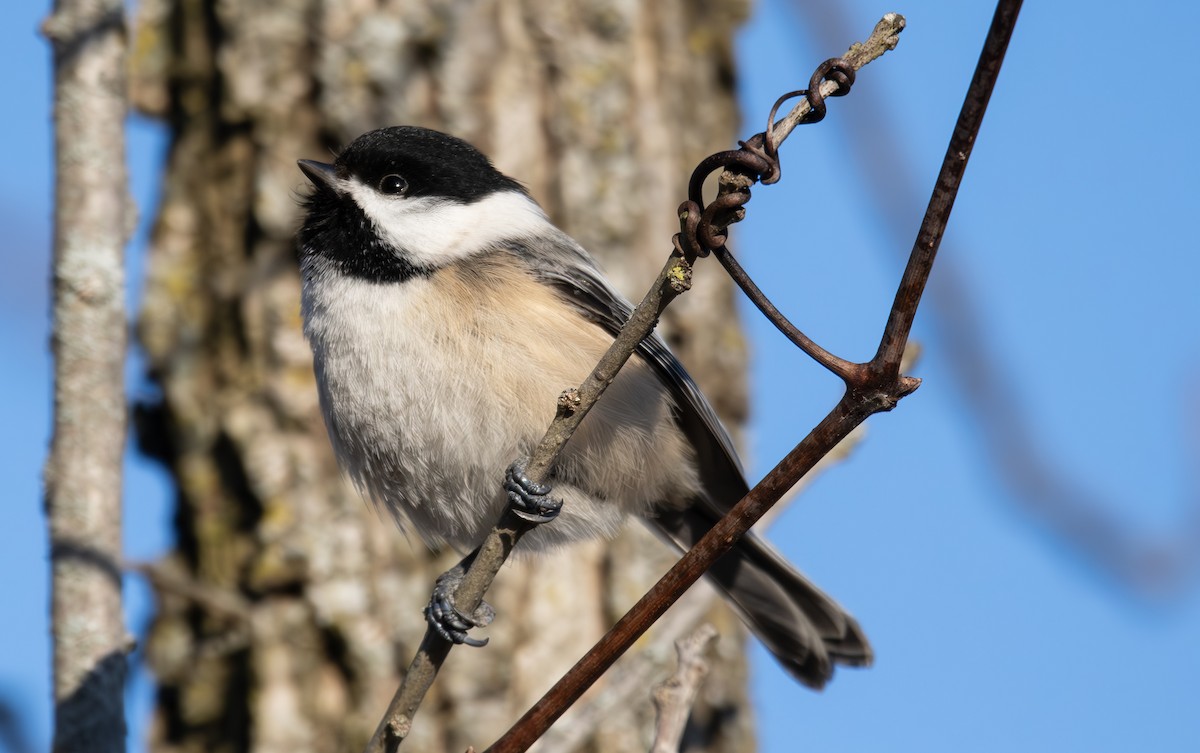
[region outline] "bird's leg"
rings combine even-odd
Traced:
[[[454,595],[463,579],[467,570],[478,553],[477,549],[465,557],[455,566],[438,577],[424,613],[427,623],[444,639],[455,644],[477,647],[485,646],[488,642],[487,638],[480,640],[469,637],[466,632],[473,627],[485,627],[492,622],[495,616],[495,611],[490,605],[482,601],[470,616],[459,611],[454,602]]]
[[[551,486],[534,482],[526,475],[524,460],[517,460],[506,470],[504,486],[509,504],[516,515],[532,523],[539,524],[550,522],[560,514],[563,500],[550,498]]]
[[[477,548],[452,568],[437,578],[429,603],[424,612],[427,622],[444,639],[453,643],[479,647],[485,646],[488,641],[470,638],[466,632],[473,627],[485,627],[493,621],[496,612],[488,603],[482,602],[471,615],[463,614],[454,603],[454,595],[478,552]],[[550,497],[551,486],[535,482],[526,475],[524,462],[518,459],[506,470],[504,486],[509,504],[515,514],[523,519],[536,524],[546,523],[555,519],[561,511],[563,501]]]

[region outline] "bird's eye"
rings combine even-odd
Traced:
[[[390,174],[385,176],[380,180],[379,187],[379,191],[384,194],[394,195],[403,193],[408,188],[408,183],[404,178],[397,174]]]

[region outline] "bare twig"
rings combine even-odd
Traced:
[[[680,248],[678,239],[675,254],[671,255],[653,284],[593,371],[578,388],[566,391],[559,400],[557,414],[526,466],[528,477],[543,483],[562,448],[641,341],[651,333],[665,307],[690,285],[691,266],[696,254]],[[430,628],[425,636],[382,720],[366,749],[367,753],[395,750],[409,733],[414,716],[450,649],[451,645]],[[480,604],[487,589],[519,540],[533,526],[509,509],[481,544],[454,597],[458,610],[471,615]],[[844,64],[855,70],[894,48],[905,20],[897,14],[888,14],[877,25],[867,41],[852,47]],[[802,102],[781,122],[801,122],[812,106]],[[773,136],[776,147],[793,128],[794,124]],[[740,214],[734,213],[722,219],[725,225],[740,218]],[[694,216],[685,222],[698,222]]]
[[[658,277],[594,370],[577,389],[566,391],[559,401],[557,415],[526,466],[527,476],[536,481],[544,481],[566,442],[639,344],[652,331],[665,307],[688,287],[695,254],[683,252],[677,240],[677,253],[670,256]],[[450,649],[450,645],[432,630],[427,630],[421,645],[384,717],[367,747],[368,753],[394,750],[408,734],[415,714]],[[510,510],[505,512],[496,526],[483,541],[455,596],[455,602],[462,613],[472,614],[482,601],[483,595],[518,541],[533,526]],[[849,65],[861,67],[894,47],[905,20],[896,14],[888,14],[878,25],[867,42],[851,48]],[[801,103],[782,121],[800,123],[811,106]],[[774,136],[775,147],[794,128],[793,124]],[[725,223],[740,219],[740,215],[730,214]]]
[[[831,412],[744,498],[695,545],[548,693],[490,748],[487,753],[517,753],[524,750],[625,650],[664,610],[714,562],[800,478],[832,448],[872,414],[893,409],[900,399],[919,387],[919,380],[899,375],[900,364],[919,300],[945,229],[946,223],[1001,65],[1021,4],[1020,0],[1000,0],[926,212],[875,358],[868,363],[856,365],[845,377],[847,392]]]
[[[710,589],[689,589],[655,625],[651,643],[634,654],[625,655],[608,673],[605,684],[571,707],[537,742],[533,749],[555,753],[570,753],[580,748],[610,715],[613,709],[624,707],[642,693],[658,669],[668,648],[699,622],[717,599],[717,591]],[[835,465],[847,460],[865,435],[865,426],[860,426],[820,461],[817,466],[786,493],[782,499],[755,524],[755,530],[763,531],[785,507],[820,475]],[[908,357],[901,370],[909,371]]]
[[[1111,511],[1117,506],[1069,474],[1052,448],[1044,446],[1006,371],[1009,365],[981,324],[979,306],[960,267],[943,261],[926,294],[926,308],[933,307],[932,326],[938,331],[952,371],[966,396],[965,409],[976,414],[988,459],[996,464],[1001,479],[1008,484],[1015,501],[1033,521],[1075,550],[1082,559],[1137,596],[1152,599],[1178,594],[1195,570],[1200,534],[1199,497],[1192,495],[1186,511],[1166,533],[1142,538],[1130,522]],[[880,97],[868,97],[865,102],[866,116],[848,125],[851,148],[846,150],[847,160],[862,172],[862,185],[893,234],[909,232],[906,225],[916,181],[914,170],[899,157],[904,153],[891,132],[864,129],[858,123],[875,123],[889,120]],[[816,39],[839,38],[847,33],[850,18],[839,3],[794,1],[806,27]],[[953,250],[953,258],[973,258],[961,240]]]
[[[54,750],[117,752],[125,749],[123,690],[129,644],[123,623],[120,571],[121,529],[121,462],[126,426],[123,372],[126,349],[123,257],[129,213],[124,155],[126,41],[121,0],[58,0],[42,30],[53,45],[55,69],[55,143],[56,165],[53,332],[55,377],[53,441],[45,469],[45,496],[51,547],[55,706]]]
[[[536,749],[548,753],[570,753],[581,748],[616,709],[627,706],[633,699],[644,698],[645,689],[660,672],[671,646],[681,639],[700,622],[712,607],[718,595],[714,589],[692,589],[685,594],[655,627],[653,642],[635,653],[624,657],[609,674],[604,685],[575,706],[551,729],[538,741]]]
[[[238,623],[249,624],[252,612],[249,602],[237,592],[227,588],[222,588],[197,580],[170,559],[158,562],[125,562],[126,571],[143,575],[158,595],[169,594],[178,596],[198,605],[211,614],[227,618]]]
[[[688,718],[702,681],[710,669],[704,657],[718,633],[711,624],[705,623],[688,636],[675,642],[678,666],[673,676],[655,688],[653,694],[657,722],[655,738],[649,753],[677,753]]]

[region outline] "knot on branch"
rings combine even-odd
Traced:
[[[837,85],[827,96],[843,96],[849,92],[855,78],[854,67],[843,58],[832,58],[819,65],[810,78],[809,88],[790,92],[777,99],[769,112],[767,129],[746,141],[739,141],[739,149],[715,153],[701,161],[694,170],[689,181],[688,198],[678,209],[682,231],[673,238],[676,253],[690,261],[723,247],[728,237],[728,226],[744,217],[741,207],[751,198],[749,186],[758,181],[765,185],[777,182],[781,176],[778,146],[783,137],[777,135],[775,115],[784,102],[799,96],[807,97],[809,109],[797,124],[817,123],[826,115],[825,95],[820,91],[823,80]],[[707,178],[719,168],[744,180],[726,182],[717,197],[705,207],[703,200],[703,185]]]

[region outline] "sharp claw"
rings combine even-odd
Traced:
[[[474,627],[486,627],[494,619],[495,613],[492,607],[484,602],[470,615],[462,614],[453,603],[452,595],[461,581],[465,568],[460,564],[437,579],[428,605],[424,610],[424,615],[428,624],[445,640],[458,645],[481,647],[487,645],[488,639],[473,639],[465,632]]]
[[[462,645],[465,645],[476,648],[481,648],[486,646],[490,640],[489,638],[477,639],[470,637],[464,633],[457,634],[461,640],[457,641]]]
[[[518,508],[513,510],[514,514],[523,519],[532,523],[539,524],[547,523],[553,520],[557,517],[557,510],[552,514],[537,514],[526,512]]]
[[[452,597],[463,577],[467,566],[474,556],[473,554],[438,578],[424,613],[427,622],[440,637],[454,644],[481,647],[487,645],[488,639],[472,639],[466,632],[474,627],[484,627],[491,623],[495,615],[494,611],[485,601],[470,615],[460,612],[455,605]],[[509,504],[515,514],[525,520],[535,524],[547,523],[555,519],[561,511],[563,501],[550,497],[551,486],[533,481],[526,473],[523,461],[516,461],[506,470],[504,486]]]
[[[561,511],[563,501],[550,498],[551,486],[535,482],[526,475],[523,461],[516,461],[506,471],[504,486],[510,506],[518,517],[536,524],[546,523],[557,517]]]
[[[426,620],[438,635],[448,642],[458,645],[465,645],[478,648],[486,646],[490,642],[488,638],[478,639],[472,638],[465,632],[469,626],[452,618],[444,620],[439,618],[434,614],[438,611],[428,606],[425,611]],[[455,611],[455,615],[461,616]]]

